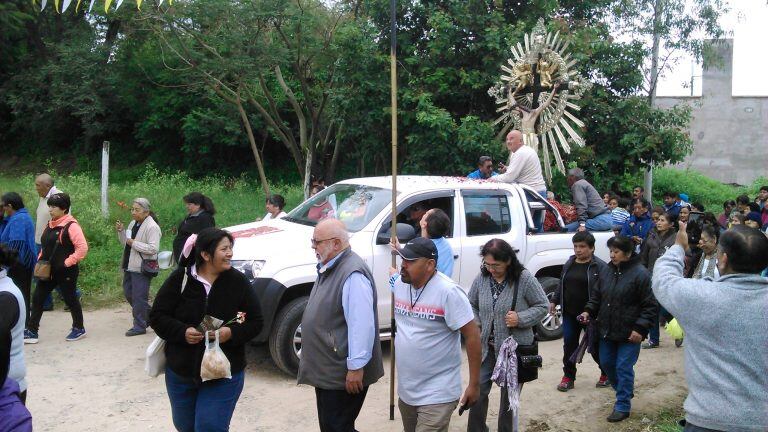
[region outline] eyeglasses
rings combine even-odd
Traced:
[[[313,239],[310,239],[312,246],[316,246],[326,241],[337,239],[336,237],[332,237],[334,238],[320,239],[320,240],[312,238]]]
[[[492,270],[497,270],[504,267],[507,264],[503,263],[496,263],[490,264],[483,261],[482,266],[489,270],[494,269]]]

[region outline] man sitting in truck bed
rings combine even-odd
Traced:
[[[573,168],[568,171],[567,182],[572,194],[572,201],[576,209],[578,216],[578,220],[565,226],[569,232],[582,231],[607,231],[611,230],[612,224],[612,220],[610,208],[605,204],[602,198],[595,188],[589,182],[584,179],[584,172],[579,168]]]

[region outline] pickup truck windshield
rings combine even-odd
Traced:
[[[334,218],[342,220],[350,232],[356,232],[364,228],[383,208],[391,203],[391,190],[363,185],[349,184],[334,184],[301,204],[289,213],[285,220],[311,226],[315,226],[320,221],[327,218]]]

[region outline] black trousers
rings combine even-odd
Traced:
[[[14,283],[21,291],[25,302],[25,322],[29,322],[30,310],[31,283],[32,283],[33,270],[26,267],[19,263],[18,263],[9,269],[8,275]]]
[[[319,424],[321,432],[355,432],[354,423],[363,405],[369,386],[365,386],[362,392],[357,394],[350,394],[343,390],[328,390],[315,388]]]
[[[577,349],[580,343],[579,338],[582,332],[586,332],[586,328],[579,323],[575,316],[569,314],[563,313],[562,317],[563,321],[563,349],[564,353],[563,358],[563,368],[564,376],[569,378],[575,381],[577,369],[576,365],[570,361],[570,358]],[[596,337],[590,349],[593,360],[600,366],[599,349],[599,337]],[[605,374],[601,366],[600,368],[601,374]]]
[[[53,279],[48,281],[38,280],[32,301],[32,312],[29,320],[26,328],[37,333],[43,313],[43,305],[48,295],[58,286],[66,304],[69,307],[72,318],[72,328],[84,329],[82,308],[79,300],[76,295],[77,271],[69,271],[64,274],[58,275],[54,275]]]

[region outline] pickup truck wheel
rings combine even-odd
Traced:
[[[558,304],[555,314],[548,314],[542,319],[540,323],[535,326],[535,332],[540,340],[552,340],[562,338],[562,313]],[[559,285],[559,279],[552,277],[540,277],[539,281],[547,297],[550,302]]]
[[[299,357],[301,350],[301,320],[308,301],[308,297],[300,297],[290,302],[281,309],[276,318],[269,339],[269,346],[271,356],[277,367],[287,374],[295,377],[298,373]]]

